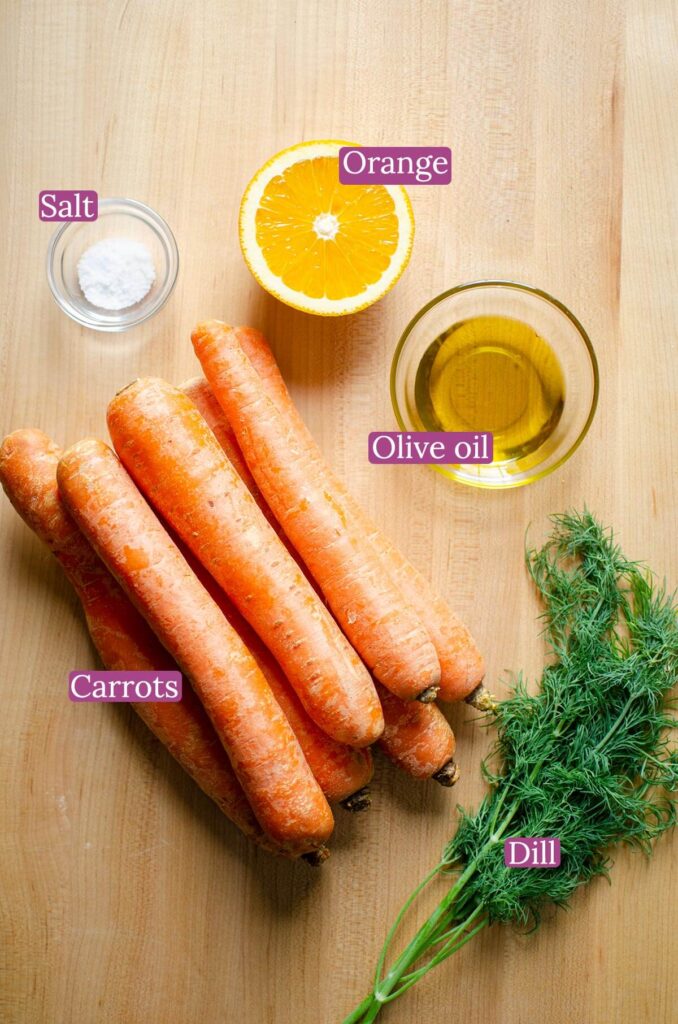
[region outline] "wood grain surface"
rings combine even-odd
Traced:
[[[507,670],[523,668],[534,678],[543,661],[536,602],[522,567],[525,529],[536,542],[545,533],[547,513],[585,504],[613,525],[629,556],[643,558],[676,585],[677,181],[678,8],[673,0],[459,0],[455,2],[235,0],[8,0],[2,6],[1,264],[2,431],[36,425],[66,445],[91,432],[104,437],[106,400],[134,376],[151,373],[177,381],[196,371],[188,334],[196,319],[217,316],[267,330],[299,407],[326,454],[364,504],[468,620],[487,654],[490,686],[503,693]],[[388,923],[454,829],[455,804],[474,805],[483,792],[478,763],[492,740],[465,709],[452,709],[464,777],[454,793],[409,781],[379,760],[371,811],[354,819],[339,814],[332,859],[319,871],[275,861],[248,846],[122,706],[73,706],[66,698],[66,671],[95,663],[74,597],[49,556],[2,500],[2,694],[1,897],[5,948],[0,1018],[8,1024],[337,1024],[364,994]],[[598,354],[602,381],[599,410],[588,439],[568,464],[536,485],[506,494],[457,487],[424,467],[371,467],[366,460],[367,430],[394,428],[387,383],[391,355],[403,326],[425,301],[453,284],[482,277],[507,277],[535,284],[561,298],[586,325]],[[652,861],[621,851],[609,885],[599,880],[530,936],[493,928],[383,1014],[388,1024],[534,1024],[671,1024],[677,1020],[676,841],[664,840]],[[292,311],[264,295],[241,260],[236,228],[239,199],[251,174],[275,151],[300,139],[344,137],[369,144],[452,145],[455,160],[452,186],[411,189],[417,227],[412,265],[383,302],[352,318],[325,321]],[[51,228],[36,218],[40,188],[88,187],[145,201],[167,218],[177,237],[182,265],[175,293],[159,316],[124,337],[98,335],[76,327],[55,307],[46,285],[44,260]]]

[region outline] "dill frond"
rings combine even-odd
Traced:
[[[677,722],[669,692],[678,674],[678,633],[674,600],[641,565],[627,561],[614,539],[588,511],[554,516],[551,538],[541,549],[527,551],[528,571],[543,600],[545,636],[551,655],[536,693],[531,695],[521,675],[514,680],[510,696],[486,716],[497,728],[496,746],[482,767],[490,789],[474,814],[461,809],[457,832],[445,848],[441,861],[408,901],[387,938],[378,966],[373,991],[343,1024],[370,1024],[384,1007],[485,927],[497,921],[535,928],[546,905],[566,906],[577,887],[610,870],[613,846],[626,843],[649,854],[657,837],[675,825],[678,788],[678,753],[670,736]],[[395,928],[424,885],[443,871],[457,878],[442,901],[387,972],[384,966]],[[517,870],[504,866],[503,843],[508,836],[559,837],[562,863],[558,869]]]

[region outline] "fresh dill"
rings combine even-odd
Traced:
[[[678,751],[671,743],[675,703],[668,695],[678,673],[678,633],[674,602],[643,568],[626,560],[616,543],[589,512],[553,516],[553,533],[544,548],[527,552],[528,571],[544,602],[545,633],[552,657],[543,672],[539,691],[532,696],[519,675],[509,697],[487,716],[497,729],[496,747],[482,767],[490,789],[474,814],[461,811],[458,828],[439,862],[407,900],[386,939],[378,964],[372,992],[345,1020],[343,1024],[370,1024],[383,1008],[491,923],[509,921],[526,928],[537,927],[545,905],[565,906],[577,887],[610,869],[610,848],[624,842],[650,853],[655,839],[675,824],[678,783]],[[390,967],[385,960],[403,916],[430,881],[444,873],[455,877],[449,891]],[[510,836],[536,837],[553,836],[560,838],[561,866],[557,869],[517,870],[504,866],[503,841]]]

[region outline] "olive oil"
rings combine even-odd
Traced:
[[[494,462],[510,462],[525,458],[542,446],[554,431],[561,417],[565,396],[565,385],[561,367],[550,345],[525,322],[502,316],[478,316],[455,324],[433,341],[424,354],[417,370],[414,398],[421,429],[435,431],[491,431],[494,436]]]

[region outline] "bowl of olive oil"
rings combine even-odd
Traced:
[[[493,435],[493,460],[492,464],[435,466],[437,470],[464,484],[489,488],[516,487],[530,483],[553,471],[572,455],[587,433],[595,412],[599,386],[597,360],[587,333],[577,319],[563,304],[539,289],[508,281],[480,281],[450,289],[426,305],[407,326],[394,355],[391,374],[391,392],[396,417],[402,431],[490,431]]]

